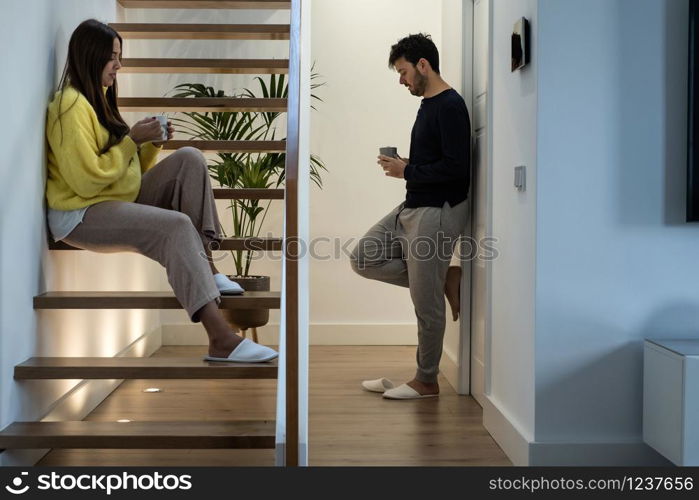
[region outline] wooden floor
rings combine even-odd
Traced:
[[[482,425],[482,409],[471,397],[456,395],[447,382],[440,377],[441,396],[435,399],[404,401],[384,400],[380,394],[363,392],[359,384],[362,379],[385,376],[399,383],[410,379],[414,372],[414,347],[391,346],[312,346],[310,353],[310,379],[309,464],[317,466],[471,466],[512,465]],[[126,381],[85,419],[94,421],[137,420],[221,420],[275,419],[276,380],[138,380]],[[57,450],[48,453],[38,466],[274,466],[274,450]],[[155,356],[200,355],[206,350],[201,346],[162,347]],[[143,393],[147,387],[160,387],[163,393]]]

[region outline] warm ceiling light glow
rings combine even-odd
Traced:
[[[120,419],[116,421],[119,423],[128,423],[132,421],[128,419],[127,419]]]

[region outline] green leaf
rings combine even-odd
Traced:
[[[275,140],[277,130],[276,121],[283,113],[275,112],[215,112],[186,112],[172,119],[177,131],[193,139],[241,141]],[[234,188],[280,188],[285,182],[286,153],[217,153],[216,158],[209,161],[208,168],[211,176],[219,185]],[[233,222],[232,230],[227,233],[238,237],[259,235],[272,201],[262,203],[258,200],[231,200],[230,206]],[[247,88],[232,96],[248,98],[288,98],[288,78],[283,74],[272,74],[268,77],[255,77],[256,92]],[[183,83],[172,88],[171,92],[174,97],[198,98],[211,97],[226,97],[225,91],[198,83]],[[232,251],[236,273],[245,275],[249,272],[252,261],[252,252]],[[322,189],[322,174],[328,170],[319,157],[310,155],[310,180]],[[323,102],[313,91],[326,83],[317,81],[320,75],[314,72],[314,62],[311,77],[312,103]]]

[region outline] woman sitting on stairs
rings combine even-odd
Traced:
[[[121,67],[122,38],[110,27],[95,20],[87,20],[80,24],[71,36],[66,64],[59,88],[48,108],[47,124],[48,156],[47,198],[49,227],[55,240],[62,240],[74,247],[105,253],[124,251],[136,252],[157,261],[165,267],[169,281],[177,298],[194,322],[202,321],[209,338],[209,354],[205,359],[214,361],[263,362],[277,358],[277,351],[242,338],[233,331],[218,310],[221,294],[238,294],[244,292],[239,285],[218,272],[211,257],[211,249],[217,249],[221,241],[220,225],[205,158],[199,150],[191,147],[181,148],[156,164],[163,134],[160,123],[153,117],[140,120],[130,128],[123,120],[117,106],[117,73]],[[172,139],[174,130],[168,121],[167,139]]]

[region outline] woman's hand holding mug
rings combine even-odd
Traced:
[[[162,141],[162,130],[159,121],[153,117],[149,117],[138,121],[132,126],[128,135],[139,146],[145,142]]]
[[[164,141],[168,141],[172,139],[174,134],[174,128],[171,121],[168,121],[166,115],[159,115],[156,119],[158,120],[161,127],[161,136],[159,142],[153,142],[154,146],[160,147]]]

